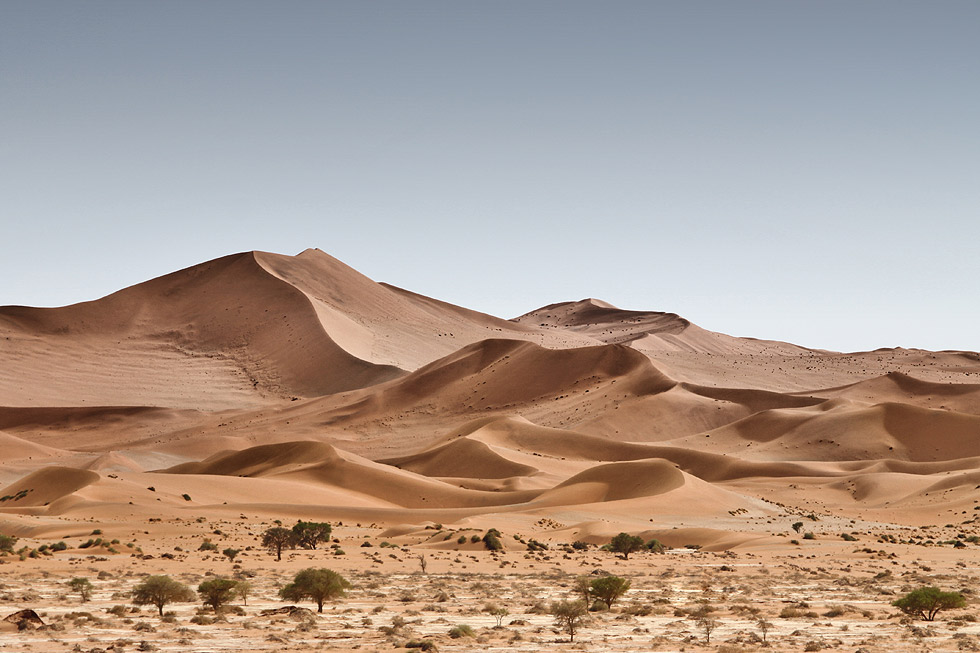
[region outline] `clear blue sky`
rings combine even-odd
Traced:
[[[3,2],[0,17],[0,304],[58,305],[95,298],[149,278],[229,253],[254,249],[293,254],[317,246],[374,278],[506,318],[545,304],[594,296],[626,308],[676,311],[707,329],[842,350],[895,346],[980,349],[980,38],[980,3],[972,1],[656,2],[178,2]]]

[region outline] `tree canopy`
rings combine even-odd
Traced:
[[[291,530],[278,525],[267,530],[263,533],[262,546],[275,553],[277,557],[277,561],[281,560],[281,554],[283,549],[288,549],[295,548],[297,543],[295,533]]]
[[[612,607],[614,601],[624,594],[631,587],[631,581],[622,577],[614,576],[606,576],[594,579],[591,583],[591,594],[596,598],[605,602],[607,606]]]
[[[588,614],[587,606],[585,602],[581,600],[563,601],[553,604],[551,610],[555,626],[568,633],[570,638],[570,642],[573,642],[575,634],[583,624],[587,618]]]
[[[964,598],[959,592],[943,592],[937,587],[931,586],[919,588],[894,601],[892,604],[906,614],[919,617],[927,621],[933,621],[938,613],[943,610],[962,607],[966,603]]]
[[[328,541],[331,535],[332,529],[330,523],[305,522],[300,520],[292,528],[296,543],[303,548],[311,549],[315,550],[318,543]]]
[[[198,593],[202,601],[206,605],[211,606],[216,613],[219,612],[222,606],[228,603],[237,595],[238,583],[234,580],[223,578],[215,578],[202,582],[198,587]]]
[[[185,585],[165,575],[149,576],[132,590],[133,603],[137,605],[155,605],[158,609],[159,615],[163,617],[163,608],[169,603],[194,601],[194,593]]]
[[[282,588],[279,593],[281,598],[291,601],[301,601],[308,598],[317,604],[318,612],[323,612],[322,608],[325,601],[343,597],[347,589],[351,587],[350,583],[338,573],[324,568],[308,568],[296,573],[293,582]]]
[[[612,538],[609,547],[611,551],[622,554],[624,559],[628,559],[629,554],[644,548],[645,544],[643,539],[638,536],[633,536],[625,532],[622,532]]]
[[[68,584],[71,590],[79,593],[82,602],[87,602],[89,599],[94,588],[91,582],[86,577],[75,577],[70,580]]]

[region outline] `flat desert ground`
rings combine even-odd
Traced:
[[[671,313],[622,310],[596,299],[553,304],[508,321],[373,281],[317,249],[292,256],[251,251],[211,261],[88,302],[60,308],[0,307],[0,534],[16,540],[0,558],[0,617],[34,609],[44,626],[0,625],[0,650],[23,651],[385,651],[424,646],[442,650],[735,651],[980,651],[977,584],[980,544],[980,356],[975,352],[896,349],[843,353],[714,333]],[[249,581],[251,591],[218,616],[197,602],[171,603],[162,619],[153,606],[134,606],[131,590],[149,575],[167,575],[193,588],[215,576]],[[630,589],[609,608],[591,611],[572,641],[549,613],[553,602],[577,598],[576,583],[612,574],[630,580]],[[308,567],[332,569],[352,583],[346,596],[323,606],[281,600],[279,590]],[[314,549],[286,549],[280,561],[261,544],[266,529],[299,521],[330,522],[331,538]],[[943,611],[935,622],[910,618],[891,602],[922,585],[963,593],[965,606]],[[623,557],[601,547],[622,531],[664,546]],[[67,583],[85,577],[93,587],[86,602]],[[481,539],[493,528],[503,549],[490,552]]]

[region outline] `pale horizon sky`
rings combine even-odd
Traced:
[[[676,312],[708,330],[845,351],[895,347],[980,350],[980,255],[980,38],[980,3],[964,1],[678,2],[168,2],[39,2],[0,2],[0,305],[53,306],[92,300],[133,284],[230,253],[255,249],[290,254],[318,247],[370,277],[506,319],[557,301],[596,297],[624,308]]]

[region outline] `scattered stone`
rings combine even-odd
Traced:
[[[297,606],[286,606],[281,608],[262,610],[259,615],[265,617],[284,615],[292,619],[299,621],[303,621],[312,619],[316,619],[316,613],[309,609]]]
[[[37,613],[30,609],[25,609],[14,613],[4,618],[5,622],[16,624],[19,630],[33,630],[45,625]]]

